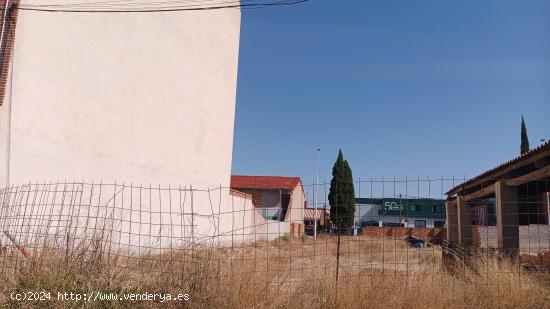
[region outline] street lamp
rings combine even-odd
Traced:
[[[316,149],[315,149],[317,156],[316,175],[316,179],[314,185],[314,240],[318,239],[317,238],[317,213],[318,215],[317,208],[317,198],[318,194],[317,192],[318,188],[317,187],[319,180],[319,167],[320,149],[318,148]]]

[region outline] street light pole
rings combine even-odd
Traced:
[[[320,149],[318,148],[316,149],[317,157],[316,174],[316,178],[314,186],[314,213],[315,211],[314,220],[314,240],[318,239],[317,238],[317,214],[318,216],[317,208],[317,204],[318,188],[317,188],[319,180],[319,165]]]

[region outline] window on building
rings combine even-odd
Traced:
[[[384,222],[383,225],[385,227],[401,227],[402,225],[403,224],[397,223],[388,223]]]
[[[435,213],[441,213],[443,212],[443,208],[442,205],[433,205],[432,208],[432,212]]]
[[[415,220],[415,227],[426,227],[426,220]]]
[[[434,227],[437,228],[443,228],[445,224],[445,221],[440,221],[436,220],[435,222],[434,220]]]
[[[410,212],[420,212],[421,210],[421,205],[416,205],[414,204],[409,206],[411,207],[409,208]]]

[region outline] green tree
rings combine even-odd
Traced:
[[[522,114],[521,129],[521,153],[522,155],[530,151],[529,143],[526,126],[525,123],[523,115]]]
[[[333,167],[331,184],[328,199],[331,207],[330,210],[331,221],[339,228],[348,228],[352,227],[354,223],[355,207],[355,197],[352,171],[347,161],[344,159],[342,151],[340,150],[336,161]]]

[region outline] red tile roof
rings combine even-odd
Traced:
[[[251,176],[231,175],[231,188],[237,188],[260,189],[282,189],[293,190],[297,185],[301,183],[300,177],[294,177],[272,176]]]

